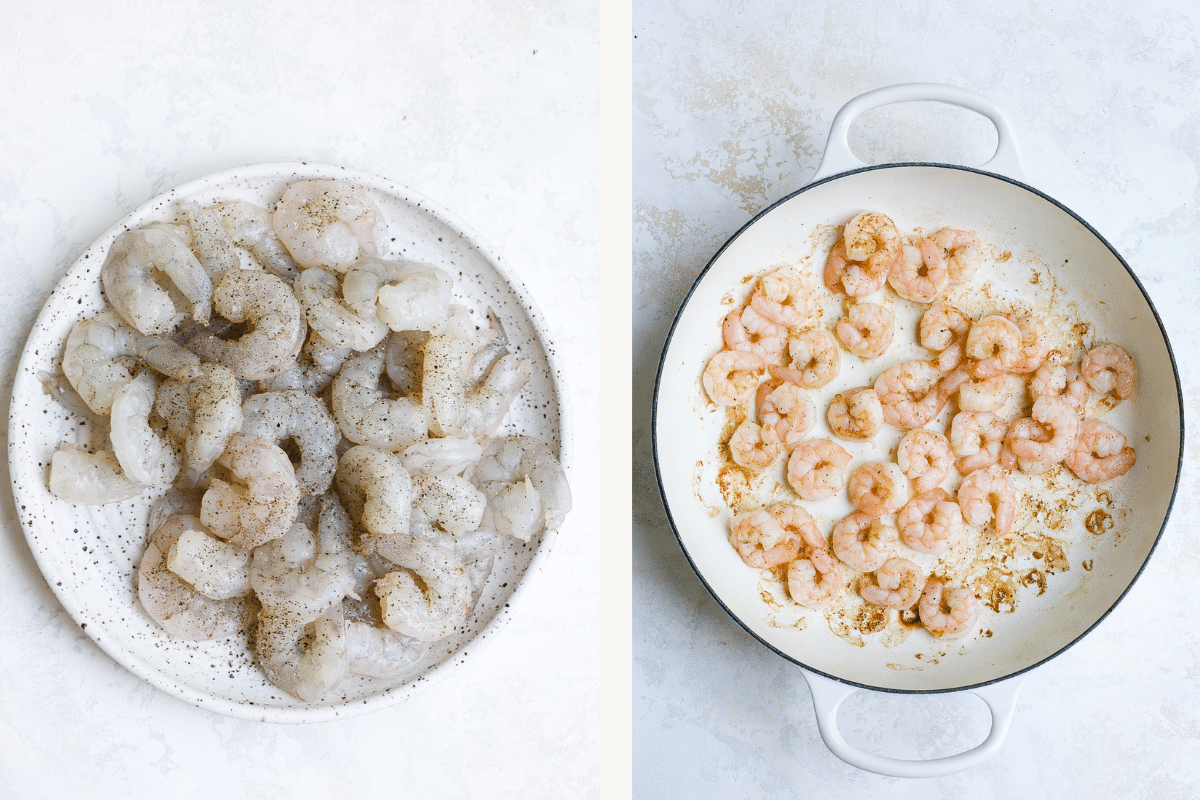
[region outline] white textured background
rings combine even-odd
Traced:
[[[316,160],[373,172],[414,188],[456,214],[500,252],[542,309],[563,358],[574,421],[576,505],[543,572],[508,626],[460,670],[400,705],[357,719],[311,726],[277,726],[222,718],[162,694],[112,662],[65,614],[36,568],[8,498],[0,508],[0,797],[420,797],[594,797],[598,792],[599,579],[594,568],[600,548],[594,454],[600,381],[589,367],[598,357],[596,200],[599,167],[597,6],[588,0],[420,2],[246,3],[0,3],[0,259],[5,277],[0,287],[0,380],[8,385],[35,314],[68,264],[110,224],[157,193],[220,168],[265,161]]]
[[[634,777],[637,797],[809,798],[1180,798],[1200,796],[1200,661],[1197,509],[1200,315],[1198,168],[1200,161],[1200,6],[1180,0],[1128,3],[856,2],[738,2],[734,0],[640,0],[634,7]],[[876,87],[907,81],[935,81],[966,87],[989,96],[1007,110],[1019,136],[1029,182],[1081,215],[1122,253],[1145,285],[1167,327],[1182,374],[1189,428],[1184,473],[1172,519],[1147,569],[1119,607],[1086,639],[1028,676],[1005,748],[987,765],[950,777],[917,781],[882,778],[844,765],[826,749],[818,734],[808,689],[796,668],[747,636],[711,599],[684,559],[661,509],[650,450],[650,404],[657,361],[673,315],[696,274],[727,238],[764,206],[805,184],[817,166],[833,115],[849,98]],[[989,723],[985,705],[972,695],[904,697],[859,693],[847,701],[838,719],[853,744],[888,756],[929,758],[961,751],[981,741]],[[850,133],[855,154],[867,161],[930,160],[976,165],[988,159],[996,141],[991,123],[966,111],[930,104],[909,104],[867,113]]]

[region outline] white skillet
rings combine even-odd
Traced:
[[[656,471],[667,515],[686,557],[715,599],[746,631],[780,655],[798,664],[810,687],[821,736],[838,758],[863,769],[900,778],[949,774],[981,763],[1002,747],[1025,673],[1078,641],[1114,608],[1142,570],[1162,533],[1176,490],[1183,448],[1182,401],[1177,370],[1163,326],[1133,271],[1105,240],[1073,212],[1025,183],[1016,141],[1006,115],[989,99],[959,88],[933,84],[903,84],[874,90],[851,100],[836,114],[822,162],[809,185],[763,210],[727,242],[698,276],[677,314],[665,346],[656,383],[653,429]],[[1122,429],[1137,448],[1136,468],[1111,486],[1115,526],[1105,537],[1087,534],[1078,515],[1053,537],[1068,542],[1069,570],[1049,576],[1044,596],[1023,593],[1013,614],[984,613],[990,637],[978,637],[960,646],[937,642],[920,629],[892,648],[868,640],[861,648],[834,634],[819,614],[800,626],[781,625],[761,598],[758,571],[744,566],[727,540],[730,511],[714,501],[713,467],[725,414],[708,403],[698,378],[710,357],[721,348],[720,320],[730,307],[730,297],[746,290],[745,276],[762,274],[779,265],[800,265],[815,286],[836,227],[863,210],[884,211],[904,230],[954,227],[977,231],[988,246],[1014,256],[996,265],[987,282],[996,295],[1020,299],[1028,294],[1031,269],[1054,281],[1063,301],[1092,325],[1087,342],[1115,341],[1125,347],[1139,364],[1141,388],[1136,399],[1114,409],[1108,419]],[[963,753],[926,761],[895,760],[855,748],[838,731],[836,712],[846,697],[861,689],[907,693],[972,691],[991,708],[992,727],[984,743]],[[925,100],[955,104],[989,117],[998,131],[998,146],[992,159],[978,169],[925,163],[868,166],[854,157],[846,139],[851,122],[865,110],[900,102]],[[860,385],[903,358],[928,358],[915,344],[897,345],[879,365],[845,364],[836,386]],[[869,446],[851,447],[855,462],[887,458],[900,432],[891,430]],[[839,497],[814,510],[825,532],[850,504]],[[822,421],[829,397],[814,397]],[[911,318],[897,336],[913,340]]]

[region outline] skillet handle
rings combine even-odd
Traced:
[[[989,707],[992,719],[991,729],[986,739],[975,748],[953,755],[930,760],[903,760],[873,754],[855,747],[844,738],[837,726],[837,711],[844,700],[859,689],[801,669],[811,692],[820,733],[828,748],[840,759],[857,768],[891,777],[920,778],[944,776],[976,766],[989,759],[1002,747],[1011,723],[1017,697],[1024,680],[1022,676],[970,690],[985,701]]]
[[[922,101],[942,102],[971,110],[989,118],[997,130],[998,138],[997,148],[991,159],[978,168],[1024,182],[1025,177],[1014,132],[1006,114],[989,98],[963,88],[935,83],[906,83],[879,88],[860,95],[847,102],[835,115],[821,162],[810,183],[847,171],[868,166],[853,155],[848,142],[849,129],[854,120],[864,111],[901,102]]]

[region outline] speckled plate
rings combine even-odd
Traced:
[[[52,496],[47,489],[50,457],[61,442],[86,445],[93,434],[88,424],[44,393],[37,373],[56,370],[71,325],[104,309],[98,278],[100,267],[117,234],[156,221],[176,221],[179,201],[190,200],[204,205],[242,199],[272,208],[288,183],[301,179],[341,178],[366,187],[383,211],[392,231],[390,258],[404,257],[438,265],[455,277],[454,297],[482,321],[489,307],[499,315],[514,349],[534,362],[533,376],[510,411],[501,433],[523,433],[549,441],[569,469],[569,425],[560,366],[541,315],[529,294],[496,253],[458,219],[416,192],[386,179],[338,167],[308,163],[275,163],[240,167],[197,179],[147,202],[114,225],[80,255],[50,295],[29,336],[12,388],[9,459],[15,500],[24,532],[40,569],[67,612],[101,648],[126,668],[165,692],[206,709],[235,717],[276,722],[317,722],[362,714],[396,703],[456,667],[494,635],[513,613],[519,613],[522,589],[545,562],[555,535],[548,531],[526,545],[513,538],[501,553],[465,632],[437,644],[417,674],[398,682],[351,676],[319,702],[302,703],[269,683],[255,664],[244,637],[200,643],[172,639],[145,614],[136,598],[135,569],[145,543],[147,512],[157,493],[105,506],[70,505]]]

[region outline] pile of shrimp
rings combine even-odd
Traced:
[[[238,200],[207,207],[183,202],[176,223],[157,223],[118,235],[100,271],[107,309],[74,325],[65,344],[60,376],[43,376],[49,390],[107,434],[107,446],[89,449],[63,444],[52,458],[49,486],[56,498],[69,503],[105,504],[156,492],[136,581],[141,607],[172,636],[195,641],[249,635],[257,663],[272,683],[303,701],[318,701],[352,673],[397,682],[417,674],[435,655],[435,642],[465,632],[498,553],[519,548],[561,525],[572,501],[565,475],[547,443],[521,435],[496,435],[532,371],[531,361],[513,353],[496,314],[477,326],[471,310],[452,301],[452,276],[435,265],[387,258],[392,233],[368,190],[341,180],[304,180],[290,184],[271,210]]]
[[[1135,453],[1120,430],[1087,414],[1089,394],[1105,397],[1108,409],[1135,394],[1138,373],[1131,355],[1112,342],[1095,346],[1074,364],[1052,349],[1046,324],[1035,316],[991,314],[975,320],[939,297],[948,286],[974,280],[987,267],[980,238],[972,232],[950,229],[904,237],[885,214],[865,212],[848,221],[826,259],[823,278],[826,290],[845,295],[845,314],[830,331],[823,329],[815,293],[786,268],[761,277],[745,304],[723,318],[724,349],[712,357],[702,375],[702,384],[713,403],[736,408],[745,416],[725,444],[733,461],[747,470],[764,471],[785,457],[787,481],[798,499],[734,514],[729,540],[746,564],[757,569],[784,569],[791,600],[810,609],[830,606],[850,583],[867,604],[916,614],[934,637],[956,638],[968,635],[981,608],[973,591],[940,575],[926,575],[905,553],[943,554],[969,536],[1012,536],[1018,497],[1009,473],[1041,474],[1061,464],[1087,484],[1114,480],[1134,467]],[[808,438],[818,413],[807,390],[829,385],[839,374],[842,348],[865,360],[882,358],[893,342],[896,326],[892,312],[867,298],[888,287],[902,298],[924,305],[917,341],[931,356],[882,368],[873,384],[844,388],[831,401],[825,415],[834,437],[850,444],[870,441],[886,424],[906,431],[892,461],[866,462],[845,474],[853,453],[831,438]],[[827,539],[801,503],[826,499],[846,491],[856,510],[834,525]],[[1029,399],[1015,419],[1001,416],[1013,390],[1012,375],[1022,377]],[[960,479],[952,496],[942,484]],[[950,422],[938,429],[948,405]]]

